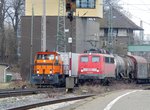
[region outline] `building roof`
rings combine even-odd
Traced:
[[[112,8],[112,15],[109,10],[108,10],[104,12],[104,16],[101,20],[100,18],[100,28],[108,28],[109,21],[113,21],[112,22],[112,28],[125,28],[135,30],[142,30],[144,29],[138,26],[126,16],[122,13],[116,9],[114,8]],[[113,16],[111,18],[113,19],[110,20],[110,16]]]

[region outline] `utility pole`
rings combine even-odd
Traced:
[[[66,5],[66,9],[67,17],[70,21],[70,36],[68,38],[68,42],[70,45],[69,59],[70,63],[69,73],[69,77],[66,78],[66,89],[68,92],[72,92],[74,87],[74,81],[75,83],[74,78],[72,75],[72,27],[73,29],[72,24],[73,18],[73,14],[76,10],[76,0],[66,0],[65,4],[66,3],[65,7]]]
[[[67,17],[70,21],[70,35],[68,39],[68,43],[70,44],[70,52],[72,52],[72,44],[73,42],[72,43],[73,39],[72,41],[73,35],[73,25],[72,27],[73,23],[72,24],[74,17],[74,12],[76,12],[76,0],[66,0],[66,7]]]
[[[108,13],[108,46],[109,52],[110,50],[113,54],[113,44],[112,39],[113,41],[112,29],[113,31],[112,26],[112,5],[110,4],[108,4],[109,8]]]
[[[140,44],[143,44],[144,34],[143,30],[141,30],[140,33],[140,41],[141,39]],[[140,27],[143,28],[143,21],[141,19],[140,23]]]
[[[32,11],[31,24],[31,32],[30,45],[30,75],[29,79],[31,82],[32,69],[32,64],[33,56],[32,58],[33,54],[32,55],[33,47],[33,29],[34,15],[34,11],[33,0],[32,1]]]
[[[43,0],[43,10],[42,23],[42,29],[41,42],[41,51],[46,51],[46,0]]]

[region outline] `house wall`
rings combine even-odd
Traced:
[[[4,81],[4,70],[6,67],[7,66],[1,65],[0,66],[0,83],[3,83]]]
[[[77,8],[76,11],[76,12],[75,16],[84,17],[97,17],[102,18],[103,16],[103,5],[96,5],[98,4],[103,4],[103,0],[96,0],[96,4],[95,3],[96,8],[90,9],[86,8],[86,9]],[[27,16],[31,16],[32,14],[32,1],[33,1],[34,13],[35,16],[41,16],[43,11],[42,12],[43,8],[42,9],[43,5],[43,1],[42,3],[43,0],[25,0],[25,15]],[[46,0],[46,15],[49,16],[58,16],[58,12],[59,0]]]
[[[127,54],[127,48],[129,44],[133,44],[134,43],[133,34],[133,30],[129,29],[117,29],[117,34],[115,33],[116,34],[112,34],[116,36],[113,36],[112,40],[113,39],[112,41],[111,39],[111,45],[110,43],[111,51],[113,47],[113,53],[122,54]],[[104,31],[104,29],[100,29],[100,47],[103,48],[107,48],[108,46],[108,33],[105,33],[109,31]]]
[[[83,18],[77,17],[76,20],[76,52],[80,53],[82,52],[86,49],[96,48],[100,48],[100,41],[99,37],[100,33],[99,29],[100,25],[99,23],[99,19],[95,18]],[[96,45],[94,44],[96,41]]]

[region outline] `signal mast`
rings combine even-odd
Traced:
[[[70,21],[70,24],[72,24],[73,18],[73,12],[75,12],[76,8],[76,0],[59,0],[58,12],[57,27],[57,51],[62,52],[66,52],[66,48],[67,40],[65,32],[65,16],[66,18],[65,13],[65,11],[66,9],[67,17]],[[72,38],[72,36],[69,37]]]

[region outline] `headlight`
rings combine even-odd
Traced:
[[[83,72],[83,69],[81,69],[81,72]]]
[[[38,69],[37,72],[38,73],[39,73]]]
[[[52,73],[52,71],[49,72]]]
[[[97,71],[98,72],[99,72],[98,68]]]

